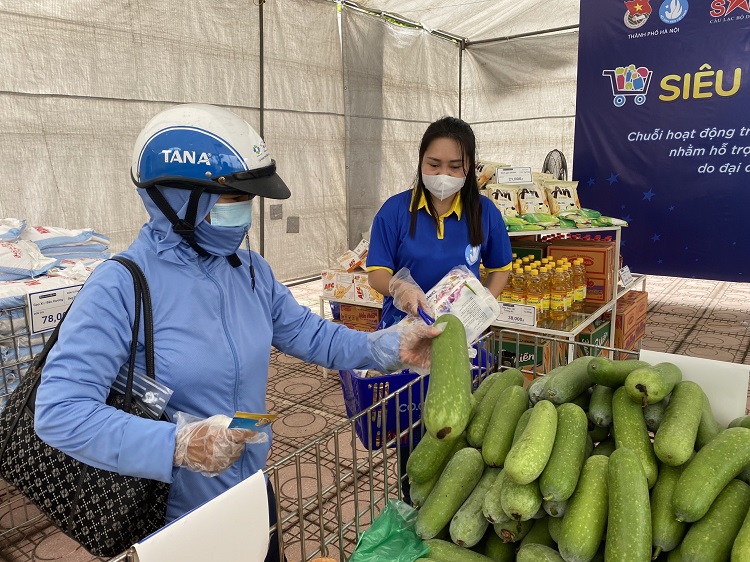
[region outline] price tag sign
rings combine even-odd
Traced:
[[[512,167],[508,168],[498,168],[495,173],[496,179],[496,183],[505,184],[528,184],[532,183],[532,174],[531,167]]]
[[[51,290],[29,293],[27,297],[30,331],[31,334],[36,334],[54,329],[61,320],[64,314],[72,303],[74,298],[84,284],[80,284]]]
[[[623,286],[627,286],[633,282],[633,277],[630,271],[628,266],[625,266],[619,270],[619,276]]]
[[[536,324],[536,307],[528,305],[524,305],[512,303],[503,303],[499,303],[501,311],[497,319],[498,322],[514,323],[534,327]]]

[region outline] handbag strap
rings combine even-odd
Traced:
[[[130,412],[132,400],[132,390],[134,379],[134,372],[140,321],[141,305],[144,313],[144,332],[146,363],[146,375],[155,381],[153,324],[152,305],[148,284],[142,271],[139,266],[129,259],[119,256],[115,256],[109,259],[119,262],[127,268],[133,278],[135,294],[135,305],[130,354],[130,360],[128,366],[128,375],[124,399],[124,410]]]

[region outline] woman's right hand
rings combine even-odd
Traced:
[[[393,299],[393,303],[396,308],[413,316],[418,316],[418,307],[429,314],[431,312],[431,308],[422,289],[416,283],[411,276],[408,268],[403,268],[390,279],[389,286],[389,292]]]
[[[245,448],[246,443],[267,440],[267,436],[248,429],[228,429],[231,418],[224,415],[217,415],[206,419],[181,424],[178,419],[174,458],[174,465],[210,476],[214,476],[225,470],[239,459]],[[260,440],[261,435],[265,438]]]

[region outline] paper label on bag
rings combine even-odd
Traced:
[[[140,400],[144,407],[148,409],[157,419],[161,416],[173,392],[170,388],[143,374],[134,371],[133,381],[132,394]],[[126,364],[121,369],[112,385],[112,389],[120,394],[125,394],[128,377],[128,370]]]
[[[237,428],[242,429],[259,430],[271,424],[277,418],[277,414],[271,413],[266,413],[260,414],[237,411],[229,425],[229,429]]]

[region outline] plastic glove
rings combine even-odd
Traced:
[[[417,307],[421,307],[425,312],[432,315],[432,308],[429,304],[424,293],[411,276],[408,268],[401,268],[391,279],[389,283],[389,292],[393,299],[394,307],[413,316],[418,316]]]
[[[177,412],[174,417],[177,424],[176,439],[174,457],[174,465],[187,468],[192,471],[199,472],[207,476],[215,476],[226,469],[239,459],[244,450],[247,443],[260,443],[269,441],[267,434],[245,429],[228,429],[231,419],[224,415],[216,415],[206,419],[202,419],[183,412]]]
[[[444,326],[429,326],[420,322],[412,322],[407,324],[399,323],[387,329],[374,332],[367,334],[373,359],[381,366],[381,370],[385,372],[395,372],[407,368],[426,369],[430,367],[432,339],[442,333]]]

